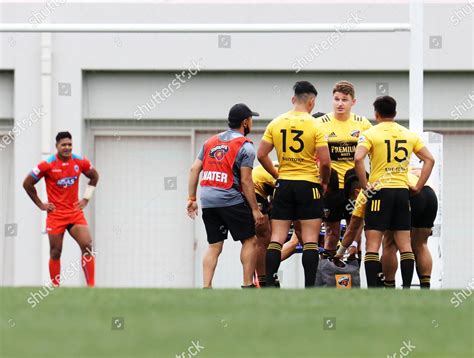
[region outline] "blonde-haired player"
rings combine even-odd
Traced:
[[[327,139],[330,153],[332,169],[337,172],[339,184],[338,190],[332,190],[327,193],[324,198],[324,207],[325,215],[324,219],[326,230],[324,249],[327,254],[325,257],[334,255],[340,236],[340,228],[341,220],[345,219],[347,224],[350,219],[350,214],[346,209],[348,201],[344,194],[344,180],[346,172],[354,167],[354,156],[359,135],[364,131],[370,128],[371,124],[365,117],[352,113],[352,108],[356,103],[354,84],[347,81],[340,81],[335,84],[333,90],[333,112],[327,114],[317,119],[319,125]]]

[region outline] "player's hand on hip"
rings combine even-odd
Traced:
[[[76,208],[80,210],[84,209],[87,205],[88,204],[88,200],[87,199],[84,199],[80,200],[80,201],[76,203]]]
[[[188,200],[188,201],[186,206],[187,214],[191,219],[195,219],[196,216],[198,216],[198,206],[196,201],[192,200]]]
[[[416,195],[420,193],[421,189],[420,189],[416,186],[409,186],[409,191],[411,196],[412,196]]]
[[[261,225],[263,224],[264,220],[264,216],[261,212],[260,210],[256,209],[251,211],[253,212],[252,213],[255,223],[256,226]]]
[[[41,207],[41,210],[45,211],[50,212],[54,211],[56,208],[54,204],[50,203],[43,203]]]

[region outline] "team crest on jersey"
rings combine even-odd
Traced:
[[[350,131],[352,132],[350,133],[352,137],[357,137],[355,138],[359,137],[360,133],[360,130],[352,130],[354,131]]]
[[[72,176],[74,177],[68,177],[59,179],[56,184],[61,187],[65,188],[70,187],[74,185],[78,178],[77,176]]]
[[[74,170],[77,172],[79,172],[79,166],[77,164],[74,166]]]
[[[364,136],[360,136],[358,140],[359,143],[363,142],[365,139],[365,137]]]
[[[221,144],[214,147],[210,150],[209,155],[210,157],[220,161],[224,158],[226,154],[229,150],[229,148],[227,145]]]

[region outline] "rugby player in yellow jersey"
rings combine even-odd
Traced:
[[[401,264],[402,284],[404,288],[410,288],[414,267],[414,259],[410,239],[410,213],[408,181],[407,177],[409,160],[413,152],[423,163],[420,176],[413,190],[413,194],[420,193],[431,173],[434,163],[433,157],[422,141],[419,135],[394,122],[396,114],[396,100],[389,96],[377,97],[373,105],[377,124],[363,133],[359,138],[358,144],[355,155],[355,169],[362,187],[370,189],[375,189],[375,193],[368,198],[365,215],[365,230],[366,242],[365,267],[368,287],[373,287],[377,286],[377,275],[380,271],[381,265],[378,254],[384,231],[388,230],[393,231],[394,239],[401,254]],[[369,153],[371,170],[367,187],[367,181],[364,160]]]
[[[411,233],[411,240],[416,261],[416,267],[420,282],[421,289],[429,289],[433,261],[428,246],[427,240],[432,234],[432,230],[438,211],[438,200],[435,192],[429,183],[423,187],[419,193],[410,197],[410,203],[412,211],[411,224],[412,224]],[[422,174],[419,169],[413,169],[412,182],[408,181],[411,192],[416,192],[415,176],[418,177]]]
[[[294,85],[293,110],[279,116],[270,122],[266,129],[258,149],[257,156],[262,165],[277,181],[273,202],[271,227],[272,231],[271,241],[268,247],[266,255],[266,276],[267,286],[274,286],[275,277],[281,262],[281,249],[287,238],[288,232],[292,221],[299,221],[303,245],[302,261],[305,274],[305,287],[314,287],[317,267],[319,261],[317,244],[323,212],[322,196],[328,184],[330,171],[330,158],[326,139],[314,119],[310,114],[314,107],[317,94],[315,87],[307,81],[299,81]],[[280,165],[277,172],[268,155],[275,147]],[[315,156],[319,157],[319,169],[316,165]]]
[[[266,250],[270,242],[271,234],[271,229],[269,215],[270,204],[268,200],[268,196],[273,196],[273,192],[275,187],[276,182],[275,178],[260,165],[253,169],[252,174],[252,178],[254,185],[257,202],[260,210],[264,217],[263,224],[256,225],[257,249],[256,269],[258,282],[260,287],[266,287],[265,266],[265,260]],[[277,161],[273,161],[273,166],[276,168],[280,167]]]
[[[339,183],[339,190],[332,190],[327,193],[324,198],[324,207],[325,215],[324,219],[326,230],[324,247],[327,254],[322,257],[334,256],[340,235],[340,224],[342,219],[346,219],[347,225],[350,219],[350,214],[346,209],[348,201],[344,194],[344,180],[346,172],[354,167],[354,156],[359,134],[368,129],[372,126],[368,119],[364,117],[351,112],[352,108],[356,103],[354,87],[352,83],[345,81],[341,81],[336,83],[333,89],[333,112],[327,114],[317,119],[327,139],[330,153],[332,170],[337,172]]]
[[[373,192],[366,193],[363,191],[359,191],[356,200],[354,204],[350,221],[346,228],[344,236],[336,253],[334,256],[334,261],[337,266],[338,261],[342,259],[346,251],[348,249],[351,256],[357,251],[360,258],[360,241],[356,240],[361,237],[362,230],[363,230],[366,205],[368,200],[366,195],[370,196]],[[377,274],[377,282],[376,286],[382,286],[383,284],[381,280],[383,276],[381,265]],[[384,238],[388,235],[392,234],[387,230],[384,234]]]
[[[429,290],[432,267],[432,258],[428,248],[427,241],[432,232],[432,228],[437,215],[438,205],[436,194],[428,182],[418,194],[410,196],[411,218],[411,243],[415,257],[417,273],[420,281],[420,288]],[[397,247],[392,236],[388,236],[384,239],[382,260],[383,270],[385,277],[384,285],[388,287],[395,287],[395,274],[398,266],[398,262],[396,257]],[[421,173],[418,169],[409,169],[412,171],[408,173],[408,184],[410,189],[414,188]]]
[[[427,244],[427,240],[431,233],[437,213],[438,204],[436,194],[427,182],[420,193],[415,195],[410,195],[411,217],[411,242],[415,258],[417,270],[420,281],[420,287],[429,289],[432,266],[432,259]],[[347,228],[340,246],[335,256],[336,259],[342,259],[345,252],[351,246],[356,243],[355,238],[363,228],[367,198],[362,190],[357,197],[352,214],[351,221]],[[384,278],[384,287],[395,288],[395,274],[398,267],[398,260],[396,256],[397,248],[391,232],[387,230],[384,234],[382,260]],[[420,173],[419,169],[410,169],[408,176],[408,186],[412,191],[418,180]]]

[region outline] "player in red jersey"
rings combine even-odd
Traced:
[[[98,172],[92,166],[89,160],[72,153],[72,135],[68,132],[59,132],[56,137],[57,154],[51,156],[34,168],[24,180],[23,186],[34,203],[42,210],[47,211],[47,219],[46,226],[50,244],[50,253],[49,270],[53,286],[60,286],[60,259],[63,242],[63,237],[66,229],[79,245],[82,252],[82,265],[88,287],[93,287],[95,278],[94,273],[95,261],[92,252],[92,238],[83,211],[92,197],[99,178]],[[36,193],[35,184],[43,177],[45,178],[48,202],[44,204]],[[79,179],[81,172],[90,179],[82,200],[78,200]]]

